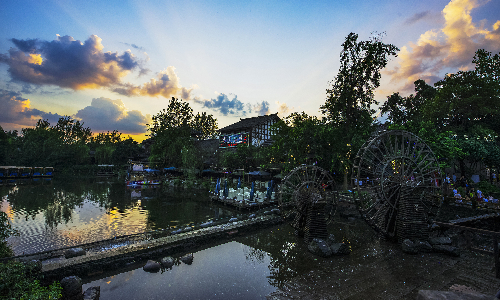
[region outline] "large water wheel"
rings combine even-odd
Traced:
[[[299,235],[303,235],[306,242],[314,238],[324,238],[328,237],[327,226],[332,220],[337,208],[336,196],[334,191],[335,187],[333,179],[327,171],[319,167],[310,165],[303,165],[294,169],[283,179],[280,187],[279,200],[280,209],[285,220],[289,222]]]
[[[441,174],[439,165],[431,149],[419,138],[410,132],[399,130],[377,132],[361,147],[354,161],[352,182],[357,194],[358,207],[366,221],[374,228],[390,238],[400,241],[406,238],[413,239],[425,238],[428,234],[428,228],[438,214],[441,201],[436,195],[441,181]]]

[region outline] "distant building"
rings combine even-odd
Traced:
[[[272,125],[280,120],[276,112],[275,114],[242,119],[235,123],[225,127],[219,130],[220,138],[219,148],[227,148],[236,147],[238,144],[253,145],[257,147],[270,145],[272,142],[270,128]]]

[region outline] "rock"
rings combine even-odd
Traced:
[[[264,214],[265,215],[269,215],[273,213],[269,210],[268,211],[264,211],[263,215]]]
[[[100,286],[92,286],[94,287],[90,287],[84,292],[83,296],[83,300],[99,300],[100,296]]]
[[[271,210],[271,212],[277,215],[279,215],[281,213],[279,209],[277,208],[275,208]]]
[[[201,224],[200,227],[204,228],[209,227],[213,225],[213,220],[212,220],[208,222],[206,222]]]
[[[332,255],[333,254],[331,249],[329,245],[322,239],[315,238],[309,243],[308,248],[309,251],[314,254],[323,257],[328,257]]]
[[[193,228],[191,227],[187,227],[183,229],[182,232],[188,232],[193,230]]]
[[[333,243],[330,247],[331,250],[333,255],[346,255],[350,254],[350,251],[349,246],[343,243]]]
[[[487,296],[483,294],[477,293],[464,293],[449,291],[445,291],[423,290],[419,290],[417,296],[416,300],[444,300],[449,299],[472,300],[484,300],[488,299],[488,300],[492,299],[491,296]]]
[[[185,255],[181,257],[180,256],[180,260],[184,263],[188,265],[191,265],[193,262],[194,257],[192,253],[189,253]]]
[[[460,249],[456,247],[449,245],[434,245],[433,248],[434,251],[446,254],[452,256],[459,257],[460,255]]]
[[[450,237],[434,237],[429,239],[429,243],[432,245],[451,245],[452,241]]]
[[[83,299],[82,288],[82,279],[76,276],[69,276],[64,278],[60,281],[60,282],[62,289],[62,294],[63,298],[61,299],[75,300],[79,300]]]
[[[418,252],[418,248],[411,240],[407,239],[406,239],[401,243],[402,250],[404,253],[413,254],[417,254]]]
[[[429,242],[425,241],[420,241],[418,240],[414,242],[414,246],[418,249],[419,252],[432,252],[433,250],[433,248]]]
[[[252,214],[248,216],[249,219],[256,218],[256,215],[254,214]]]
[[[171,235],[179,234],[183,232],[183,229],[178,229],[176,230],[171,232]]]
[[[84,255],[86,254],[86,251],[81,248],[72,248],[67,250],[66,250],[64,254],[66,259],[73,257]]]
[[[229,218],[229,222],[237,222],[238,220],[238,218],[234,217],[230,219]]]
[[[175,262],[174,258],[173,258],[169,256],[170,257],[166,257],[162,258],[160,262],[163,267],[167,268],[171,268],[175,263]]]
[[[157,262],[152,260],[148,260],[143,269],[145,272],[154,273],[158,272],[161,268],[161,267],[160,263]]]
[[[329,235],[326,240],[327,243],[330,247],[331,245],[336,243],[336,240],[334,234],[329,234]]]

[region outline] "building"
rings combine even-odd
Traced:
[[[253,145],[257,147],[270,145],[272,142],[270,129],[272,125],[280,120],[277,113],[274,114],[242,119],[235,123],[225,127],[219,130],[220,138],[219,148],[228,148],[235,147],[239,144]]]

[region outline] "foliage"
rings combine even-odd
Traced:
[[[8,237],[18,233],[14,230],[13,230],[7,215],[4,211],[0,211],[0,258],[7,257],[9,257],[13,255],[12,249],[9,246],[6,240]]]
[[[178,166],[182,165],[182,148],[192,146],[192,136],[196,136],[199,138],[207,138],[214,135],[217,129],[217,120],[211,115],[205,113],[194,115],[193,110],[187,102],[172,97],[167,108],[162,110],[152,118],[152,123],[148,125],[148,130],[150,135],[154,142],[151,148],[151,152],[150,161],[158,161],[165,165],[169,165]]]
[[[347,189],[347,174],[357,150],[362,144],[366,137],[370,134],[373,121],[372,116],[375,112],[370,106],[377,103],[374,99],[374,90],[380,86],[381,71],[387,64],[390,57],[395,56],[398,49],[395,45],[382,43],[379,35],[367,41],[358,41],[358,35],[350,32],[342,46],[341,57],[340,61],[341,65],[338,73],[327,92],[327,98],[325,103],[321,108],[322,113],[326,115],[326,120],[331,127],[335,129],[337,161],[341,162],[344,175],[344,189]]]
[[[38,280],[34,280],[31,276],[29,268],[22,263],[10,261],[6,263],[0,263],[0,298],[11,299],[22,299],[39,300],[60,299],[62,296],[62,289],[58,281],[47,287],[42,286]]]
[[[416,95],[411,94],[409,97],[402,97],[399,93],[395,93],[388,97],[387,101],[381,106],[381,113],[389,113],[388,118],[391,123],[395,125],[399,125],[401,129],[404,129],[417,134],[423,119],[423,115],[422,111],[425,104],[433,100],[437,90],[420,79],[414,82]]]
[[[498,118],[500,114],[500,78],[498,68],[500,63],[500,59],[498,55],[493,56],[488,52],[481,49],[477,51],[473,61],[476,65],[475,70],[469,71],[459,71],[454,74],[447,74],[444,79],[434,84],[438,89],[435,97],[424,107],[424,112],[427,119],[434,122],[438,126],[451,128],[459,134],[466,134],[474,126],[478,125],[495,130],[498,134],[500,130]]]

